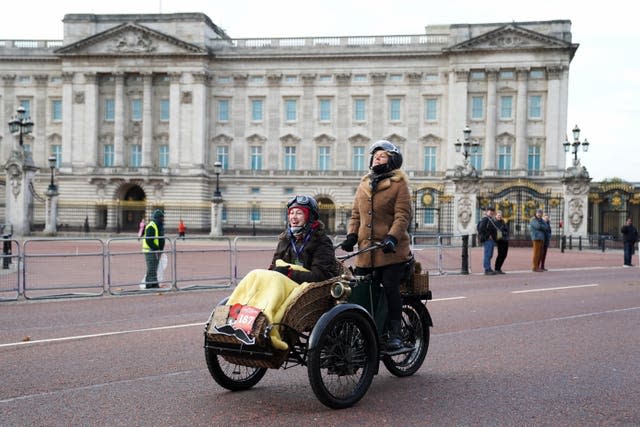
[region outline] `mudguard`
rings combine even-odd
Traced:
[[[308,341],[308,351],[314,350],[317,345],[318,337],[321,331],[325,329],[330,321],[337,315],[346,311],[353,311],[365,317],[370,324],[372,329],[375,331],[376,347],[380,348],[379,338],[375,322],[369,313],[361,305],[346,303],[344,304],[339,304],[333,307],[319,318],[312,331]]]

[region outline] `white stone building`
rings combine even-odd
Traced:
[[[416,198],[417,231],[461,234],[474,232],[478,210],[486,203],[497,203],[522,230],[532,207],[544,206],[573,226],[571,234],[586,235],[588,178],[578,163],[575,174],[566,174],[563,144],[566,138],[569,67],[578,45],[572,42],[570,20],[429,26],[422,35],[232,39],[202,13],[127,15],[68,14],[64,18],[64,41],[0,41],[0,115],[6,124],[22,105],[35,122],[34,132],[25,138],[25,147],[40,170],[34,178],[33,221],[35,230],[44,220],[42,197],[49,183],[49,154],[57,156],[58,222],[80,228],[86,220],[92,229],[135,230],[140,217],[158,205],[167,210],[167,227],[174,227],[181,216],[192,230],[208,231],[211,226],[210,202],[216,188],[215,161],[221,161],[224,170],[219,177],[225,231],[251,228],[276,230],[284,227],[283,205],[292,194],[311,194],[321,202],[323,218],[331,230],[340,231],[359,180],[368,167],[368,145],[381,138],[389,139],[401,148]],[[469,155],[469,165],[462,167],[465,157],[454,150],[467,125],[479,150]],[[0,162],[6,164],[16,140],[5,125],[0,130]]]

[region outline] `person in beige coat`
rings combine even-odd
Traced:
[[[363,177],[356,192],[348,227],[347,239],[340,244],[343,250],[351,252],[357,243],[359,251],[375,244],[382,244],[381,248],[368,252],[358,254],[355,260],[356,275],[373,274],[374,279],[382,283],[387,298],[389,315],[389,338],[386,349],[393,351],[403,347],[401,339],[401,324],[402,302],[400,292],[400,282],[405,276],[413,258],[410,248],[409,226],[412,220],[411,194],[407,175],[401,170],[402,156],[398,148],[389,141],[382,140],[373,144],[370,149],[370,173]]]

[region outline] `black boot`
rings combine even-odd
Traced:
[[[389,323],[389,337],[387,343],[387,350],[391,351],[400,350],[403,346],[401,339],[401,320],[391,320]]]

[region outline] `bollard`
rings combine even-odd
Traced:
[[[578,239],[578,250],[581,251],[582,249],[582,236],[579,236]]]
[[[573,249],[572,244],[572,236],[569,236],[569,250],[572,250]]]
[[[461,274],[469,274],[469,254],[468,250],[469,240],[469,236],[467,235],[463,235],[462,238],[462,248],[461,263],[462,261],[461,268]]]
[[[563,253],[565,252],[566,242],[566,236],[563,235],[561,239],[561,253]]]
[[[606,246],[606,239],[602,238],[602,243],[601,248],[602,252],[605,252]]]

